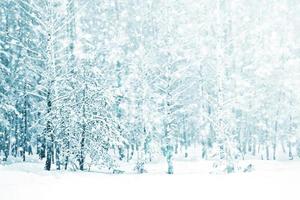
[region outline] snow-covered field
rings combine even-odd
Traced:
[[[0,200],[34,200],[73,199],[88,200],[95,199],[104,200],[123,199],[138,200],[183,199],[211,200],[218,199],[245,200],[249,199],[254,200],[260,199],[271,200],[300,200],[299,188],[300,184],[300,161],[246,161],[254,164],[254,171],[249,173],[238,173],[223,175],[210,173],[212,166],[210,161],[187,161],[181,160],[174,163],[175,171],[175,175],[167,175],[161,170],[166,168],[165,163],[150,164],[146,166],[148,173],[144,174],[139,174],[129,173],[116,175],[96,172],[89,172],[53,171],[47,172],[43,170],[43,164],[35,161],[27,163],[17,163],[0,166]]]

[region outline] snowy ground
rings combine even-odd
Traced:
[[[253,163],[255,167],[255,171],[248,173],[237,173],[225,175],[210,174],[211,168],[211,162],[207,161],[185,161],[183,160],[175,162],[175,175],[167,175],[161,170],[166,168],[165,163],[159,163],[147,165],[148,173],[140,175],[131,173],[114,175],[94,172],[70,172],[66,171],[58,172],[55,171],[47,172],[43,170],[43,164],[35,161],[27,163],[17,163],[0,166],[0,200],[41,200],[66,199],[78,200],[103,199],[112,200],[116,199],[145,200],[149,199],[154,200],[163,199],[167,200],[172,199],[183,199],[212,200],[216,199],[247,200],[265,199],[280,200],[290,199],[300,200],[299,188],[300,174],[300,161],[246,161]]]

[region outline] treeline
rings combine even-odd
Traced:
[[[105,167],[117,173],[117,160],[128,162],[133,159],[137,162],[136,169],[142,174],[145,164],[162,155],[168,163],[167,173],[173,174],[173,158],[181,148],[187,158],[189,147],[198,146],[202,149],[198,155],[204,159],[216,159],[220,168],[227,172],[237,171],[236,161],[251,156],[263,159],[276,159],[277,152],[283,152],[291,159],[300,154],[299,121],[299,100],[297,83],[299,75],[299,35],[296,25],[300,13],[295,0],[264,2],[259,0],[234,2],[229,0],[170,0],[166,1],[152,0],[145,1],[127,0],[1,0],[0,5],[0,146],[1,158],[5,163],[10,156],[21,157],[25,162],[28,155],[36,154],[45,161],[45,169],[50,170],[54,165],[57,170],[71,168],[83,170],[92,166]]]

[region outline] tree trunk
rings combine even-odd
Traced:
[[[255,156],[256,154],[256,142],[254,140],[252,150],[252,155]]]
[[[52,151],[51,144],[47,144],[47,153],[46,162],[45,169],[49,171],[50,171],[51,167],[51,161]]]
[[[84,151],[85,135],[85,125],[83,125],[83,129],[81,137],[80,146],[80,151],[79,164],[79,168],[82,172],[84,169]]]
[[[64,169],[67,170],[69,161],[69,157],[70,145],[69,137],[69,133],[67,133],[67,139],[66,144],[67,152],[65,158]]]
[[[269,147],[270,146],[266,145],[266,160],[269,160]]]
[[[167,145],[167,159],[168,169],[167,173],[169,174],[173,174],[174,173],[173,162],[173,147],[171,145]]]
[[[24,93],[25,97],[24,102],[24,127],[23,144],[23,156],[22,154],[23,158],[23,162],[25,162],[26,158],[25,159],[26,153],[25,155],[27,148],[27,142],[28,138],[27,140],[28,130],[28,98],[26,92],[27,94],[27,83],[25,80],[24,89]]]
[[[56,165],[56,169],[59,170],[61,169],[60,164],[61,166],[60,157],[60,148],[58,144],[56,143],[55,147],[56,146],[55,150],[56,148],[55,155]]]
[[[79,168],[82,172],[84,169],[84,160],[85,158],[84,153],[85,143],[86,127],[86,96],[87,84],[85,84],[85,87],[83,91],[83,118],[82,131],[80,144],[80,148],[79,163]]]
[[[54,137],[53,135],[51,123],[50,119],[47,120],[46,130],[45,135],[46,133],[46,152],[47,152],[45,168],[46,170],[50,171],[51,167],[51,162],[53,158],[52,159],[53,151],[53,143]],[[49,115],[51,112],[52,107],[52,103],[50,97],[51,93],[50,92],[50,88],[51,88],[50,86],[47,95],[47,111],[48,117],[50,117]]]
[[[289,156],[289,160],[293,160],[292,147],[291,142],[288,143]]]
[[[277,147],[276,149],[277,146],[275,142],[273,145],[273,160],[276,160],[276,151]]]

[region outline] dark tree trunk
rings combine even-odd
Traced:
[[[46,157],[46,139],[44,135],[41,140],[41,144],[40,155],[40,159],[42,159]]]
[[[4,156],[3,161],[7,161],[9,154],[9,145],[10,147],[9,142],[9,138],[7,130],[5,128],[4,137],[4,147],[3,152],[4,150]]]
[[[50,134],[50,138],[48,139],[46,152],[47,152],[46,160],[46,164],[45,169],[49,171],[50,171],[51,167],[51,165],[53,157],[53,134],[51,128],[51,123],[49,120],[47,123],[47,133]]]
[[[79,169],[83,171],[84,169],[84,161],[85,157],[84,153],[85,145],[86,126],[86,94],[87,86],[85,83],[85,87],[83,91],[83,117],[82,132],[80,144],[80,148],[79,163]]]
[[[27,84],[25,80],[24,91],[25,98],[24,105],[24,127],[23,144],[23,161],[27,160],[26,159],[25,157],[26,155],[27,146],[28,128],[28,98],[26,92],[27,94],[27,86],[26,88]]]
[[[79,169],[83,171],[84,169],[84,151],[85,135],[85,126],[84,124],[81,138],[80,145],[80,150],[79,165]]]
[[[52,152],[51,154],[52,149],[51,149],[50,145],[47,145],[47,153],[46,162],[45,169],[49,171],[51,170],[51,158]]]
[[[59,170],[61,169],[60,164],[61,166],[60,159],[60,148],[58,144],[54,145],[56,146],[55,156],[56,162],[56,169]]]
[[[64,169],[67,170],[69,161],[69,157],[70,145],[69,137],[69,133],[67,133],[66,145],[67,153],[65,157]]]
[[[45,131],[46,137],[46,141],[47,139],[46,146],[46,154],[47,152],[46,160],[45,169],[49,171],[50,171],[51,167],[51,163],[53,158],[52,159],[53,153],[53,142],[54,138],[52,130],[51,122],[50,119],[48,119],[46,127],[46,133]],[[50,117],[49,115],[51,112],[52,107],[52,103],[50,97],[50,86],[49,89],[47,96],[47,111],[48,117]]]
[[[17,144],[18,130],[18,119],[16,114],[15,116],[15,120],[14,118],[15,125],[15,129],[14,134],[15,140],[13,144],[12,145],[12,154],[15,158],[17,155]]]

